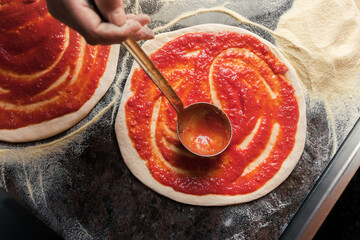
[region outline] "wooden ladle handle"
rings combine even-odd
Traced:
[[[176,111],[178,115],[183,111],[183,104],[181,100],[174,90],[163,76],[159,71],[154,64],[147,55],[141,48],[136,41],[131,35],[129,38],[122,42],[123,45],[127,50],[134,58],[154,83],[160,90],[169,101]],[[90,7],[100,16],[103,21],[108,22],[104,17],[98,8],[94,0],[87,0]]]
[[[146,54],[141,48],[133,37],[130,37],[122,43],[127,50],[134,58],[154,83],[160,90],[169,101],[172,105],[178,114],[178,116],[183,109],[183,104],[181,100],[174,90],[167,81],[154,64]]]

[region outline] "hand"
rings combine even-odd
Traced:
[[[48,11],[56,18],[81,34],[89,44],[93,45],[100,44],[104,45],[120,43],[132,35],[137,40],[143,40],[152,39],[154,35],[150,28],[146,27],[145,25],[150,22],[150,16],[143,14],[126,14],[121,0],[94,0],[97,6],[104,17],[109,22],[104,22],[101,18],[90,6],[86,0],[47,0]]]

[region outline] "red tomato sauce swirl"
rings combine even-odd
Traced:
[[[230,119],[233,130],[232,140],[228,148],[220,155],[212,158],[201,158],[190,154],[182,147],[176,134],[176,112],[142,70],[137,69],[131,80],[131,90],[134,94],[125,104],[126,119],[129,135],[138,154],[144,160],[153,177],[162,184],[180,192],[196,195],[215,194],[234,195],[251,193],[260,188],[276,174],[284,161],[288,157],[294,146],[299,116],[299,109],[294,89],[285,75],[288,70],[287,66],[278,59],[265,44],[251,35],[232,32],[222,32],[218,33],[196,33],[186,34],[171,41],[151,55],[151,58],[169,82],[174,87],[186,106],[196,102],[219,103]],[[271,138],[275,139],[269,153],[256,166],[248,167],[263,154]],[[155,129],[151,124],[153,117],[157,123]],[[242,146],[248,137],[252,136],[248,144]]]
[[[45,0],[33,1],[12,0],[14,1],[1,1],[0,8],[0,129],[15,129],[53,119],[79,110],[91,97],[97,88],[99,81],[105,70],[110,48],[106,46],[93,46],[87,45],[78,33],[53,18],[48,12]]]

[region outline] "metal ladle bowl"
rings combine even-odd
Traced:
[[[182,111],[180,115],[178,113],[177,132],[178,136],[181,142],[187,150],[199,156],[206,157],[213,157],[223,152],[228,146],[231,140],[232,132],[230,121],[224,111],[212,104],[204,102],[198,102],[188,106]]]

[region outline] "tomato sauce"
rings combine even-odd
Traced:
[[[90,46],[86,44],[78,33],[53,18],[48,12],[45,0],[35,1],[11,0],[13,1],[1,1],[0,10],[0,129],[14,129],[49,120],[74,112],[81,108],[85,102],[89,100],[97,88],[99,81],[105,70],[110,48],[102,46]]]
[[[220,155],[210,158],[202,158],[187,154],[176,135],[176,112],[142,70],[136,70],[131,80],[131,89],[134,94],[125,104],[126,118],[129,135],[138,154],[146,163],[149,170],[154,178],[163,185],[172,187],[176,191],[196,195],[215,194],[234,195],[251,193],[260,188],[276,174],[294,146],[299,116],[299,109],[294,89],[285,75],[288,69],[270,50],[266,45],[251,35],[232,32],[222,32],[218,33],[194,33],[186,34],[171,41],[151,55],[151,58],[165,77],[174,88],[186,106],[198,102],[213,102],[216,97],[232,123],[232,139],[227,149]],[[245,171],[250,163],[254,162],[263,152],[273,134],[275,123],[279,129],[269,155],[256,168]],[[157,114],[155,133],[151,134],[153,114]],[[253,136],[247,145],[241,146],[248,136]],[[156,147],[152,145],[154,135]],[[160,109],[154,108],[160,102]],[[201,129],[195,128],[201,133]]]

